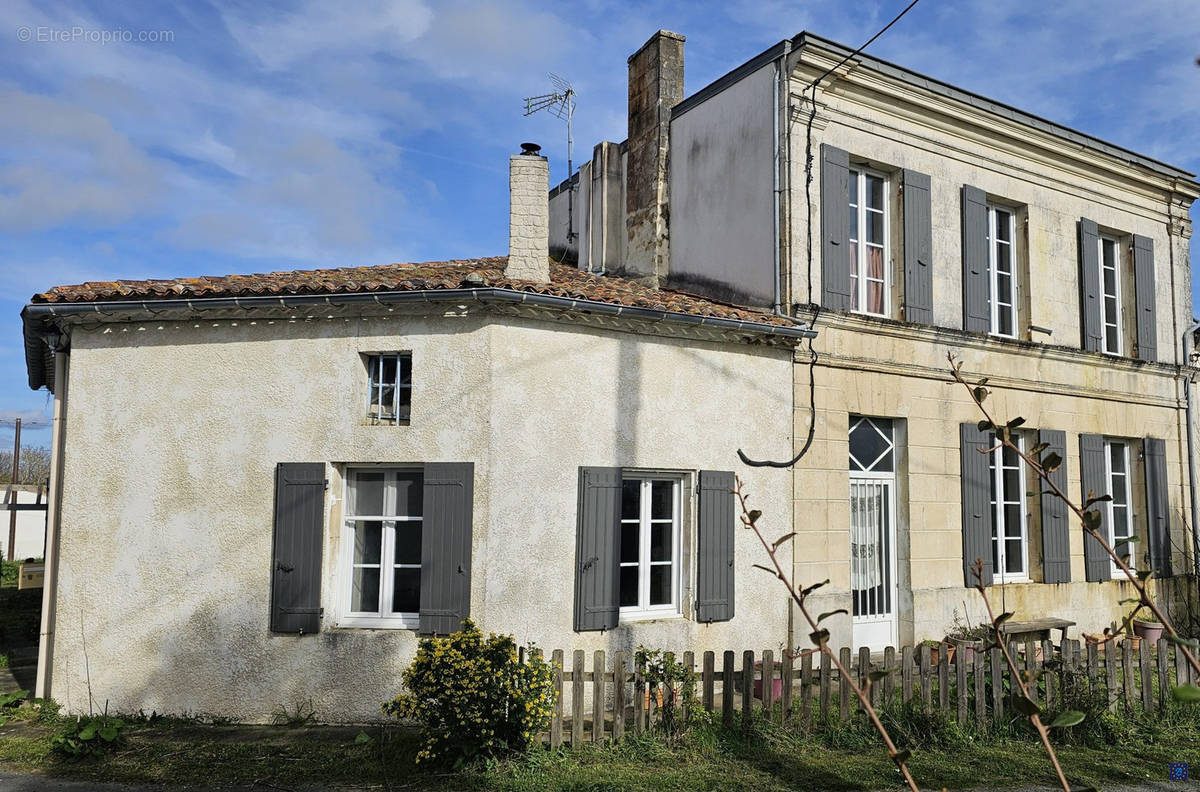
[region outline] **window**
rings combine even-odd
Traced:
[[[893,645],[896,641],[895,520],[895,469],[896,463],[894,422],[889,419],[852,416],[850,420],[849,446],[851,586],[853,607],[852,620],[855,642],[862,645],[881,646]]]
[[[1016,294],[1015,218],[1012,209],[989,204],[987,208],[988,224],[987,236],[989,283],[990,332],[995,335],[1016,338],[1018,316]]]
[[[1130,538],[1133,534],[1131,513],[1129,464],[1128,447],[1124,442],[1107,439],[1104,443],[1105,474],[1112,499],[1104,504],[1111,529],[1108,539],[1114,550],[1123,557],[1128,555],[1130,568],[1136,568],[1136,556],[1133,545],[1129,542],[1118,548],[1117,543]],[[1114,577],[1124,578],[1124,574],[1113,560],[1112,569]]]
[[[680,613],[679,576],[681,539],[680,534],[680,480],[676,478],[639,477],[623,472],[621,506],[619,572],[621,618],[671,615]]]
[[[1119,241],[1114,237],[1102,235],[1099,237],[1100,297],[1101,348],[1104,353],[1115,355],[1122,355],[1121,298],[1120,294]]]
[[[344,577],[340,624],[349,626],[400,627],[416,628],[419,619],[422,543],[422,509],[423,473],[417,469],[351,469],[347,473],[343,563]]]
[[[1028,562],[1028,535],[1027,514],[1024,502],[1026,489],[1024,465],[1018,454],[1008,447],[998,447],[989,455],[990,499],[993,514],[992,555],[994,574],[998,582],[1029,581]],[[1018,435],[1013,438],[1020,448],[1024,451],[1024,438]]]
[[[395,424],[408,422],[410,417],[411,397],[411,353],[406,353],[369,354],[366,359],[368,371],[367,406],[368,418],[375,423]]]
[[[851,305],[853,311],[880,316],[887,316],[891,290],[891,282],[888,251],[888,213],[887,209],[888,179],[881,174],[851,167],[849,171],[849,230]]]

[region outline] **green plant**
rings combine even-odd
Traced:
[[[296,703],[291,710],[281,705],[273,711],[271,719],[272,725],[289,728],[298,728],[311,725],[316,723],[315,711],[312,702],[308,701]]]
[[[18,690],[7,693],[0,694],[0,725],[4,725],[13,714],[11,710],[16,708],[29,694],[29,690]]]
[[[989,627],[986,623],[972,624],[969,617],[965,616],[966,606],[964,601],[964,611],[962,615],[956,607],[953,611],[951,624],[946,636],[947,640],[954,640],[976,642],[986,641],[989,636]]]
[[[493,757],[508,752],[526,752],[547,724],[554,704],[553,668],[535,649],[526,663],[520,663],[513,636],[490,634],[486,640],[470,619],[464,621],[461,630],[446,637],[421,638],[416,656],[403,674],[404,692],[382,706],[384,713],[403,719],[413,719],[420,725],[423,745],[417,756],[417,762],[446,762],[458,766],[477,757]]]
[[[10,666],[10,658],[8,654],[4,652],[0,652],[0,669],[7,668]]]
[[[61,754],[74,758],[89,756],[100,756],[122,744],[126,738],[126,723],[122,720],[105,714],[93,716],[78,716],[74,719],[68,720],[64,728],[51,742],[52,749]]]
[[[693,669],[676,660],[674,653],[648,649],[639,645],[634,654],[635,666],[644,680],[649,697],[657,701],[656,693],[661,690],[661,705],[659,725],[670,743],[675,743],[689,724],[683,713],[690,715],[695,712],[695,674]]]

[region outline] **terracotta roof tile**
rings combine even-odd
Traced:
[[[33,303],[67,303],[153,299],[181,299],[219,297],[332,294],[493,287],[672,312],[787,326],[787,322],[767,312],[739,307],[676,290],[651,288],[626,278],[611,276],[599,277],[570,266],[552,264],[550,284],[504,278],[505,256],[476,259],[329,269],[272,272],[259,274],[196,277],[162,280],[92,282],[55,287],[32,298]]]

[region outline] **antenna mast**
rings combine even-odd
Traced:
[[[548,77],[556,89],[553,93],[525,98],[525,109],[524,116],[529,116],[542,110],[547,110],[558,118],[566,121],[568,174],[568,242],[573,241],[577,236],[573,229],[573,196],[575,189],[573,163],[573,137],[572,128],[576,94],[570,82],[550,72]]]

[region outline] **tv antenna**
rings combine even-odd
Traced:
[[[577,236],[573,230],[573,194],[575,188],[573,166],[573,141],[572,126],[576,94],[570,82],[550,72],[548,76],[556,90],[551,93],[525,98],[525,109],[524,116],[529,116],[542,110],[546,110],[561,120],[565,120],[567,133],[568,187],[568,241],[573,241]]]

